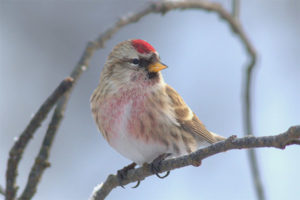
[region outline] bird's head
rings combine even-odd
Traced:
[[[151,45],[145,41],[140,39],[132,39],[120,43],[114,47],[107,60],[101,76],[100,83],[103,81],[109,81],[120,86],[130,84],[145,84],[158,82],[162,79],[160,71],[168,67],[161,63],[159,56],[155,49]]]

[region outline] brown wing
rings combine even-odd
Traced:
[[[184,130],[192,134],[198,135],[201,138],[206,141],[210,143],[214,143],[218,141],[220,141],[226,139],[222,137],[208,131],[203,124],[187,105],[181,97],[174,89],[167,85],[166,88],[166,92],[169,97],[170,98],[174,108],[176,120]]]

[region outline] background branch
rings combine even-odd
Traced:
[[[239,19],[240,9],[240,0],[232,0],[232,16],[237,20]]]
[[[253,47],[250,52],[248,52],[251,58],[251,59],[248,65],[246,72],[245,71],[246,77],[245,82],[243,87],[244,93],[244,116],[243,114],[244,120],[244,134],[247,135],[253,134],[252,121],[251,96],[251,92],[253,83],[252,79],[253,71],[256,61],[256,53]],[[266,199],[265,198],[264,189],[261,178],[259,169],[258,162],[255,149],[250,149],[247,151],[251,173],[253,180],[253,182],[257,197],[257,199],[262,200]],[[232,3],[232,13],[233,17],[237,20],[239,20],[240,8],[240,0],[233,0]]]
[[[61,121],[63,117],[68,100],[74,85],[80,77],[83,71],[87,69],[90,59],[96,49],[92,43],[88,43],[85,50],[78,63],[75,67],[71,73],[71,78],[67,78],[62,82],[71,82],[70,86],[62,93],[59,93],[59,96],[53,96],[57,98],[53,100],[52,94],[38,111],[25,130],[17,140],[10,152],[10,155],[7,166],[6,179],[6,200],[11,200],[15,199],[16,193],[18,188],[16,185],[17,167],[20,160],[22,156],[23,152],[27,145],[33,134],[37,129],[45,118],[55,103],[58,101],[55,111],[53,115],[41,148],[39,153],[32,168],[28,179],[27,184],[20,198],[23,199],[29,199],[33,196],[36,191],[37,184],[41,177],[45,169],[49,166],[48,159],[51,146],[55,135]],[[56,90],[60,90],[62,86],[60,85]]]
[[[213,155],[230,150],[237,149],[259,148],[264,147],[272,147],[276,148],[283,149],[288,145],[291,145],[291,141],[299,141],[300,135],[300,126],[295,126],[290,128],[284,133],[273,136],[267,136],[259,137],[249,136],[242,138],[236,138],[236,136],[232,136],[224,141],[213,144],[188,155],[173,159],[167,160],[161,162],[161,169],[160,173],[191,165],[193,166],[197,163],[201,163],[202,160]],[[105,182],[97,187],[94,191],[91,197],[91,200],[101,200],[105,198],[112,190],[118,186],[123,185],[141,180],[143,180],[147,177],[153,175],[150,165],[145,165],[145,166],[135,169],[128,171],[127,177],[120,183],[117,175],[109,175]]]
[[[39,181],[40,180],[45,169],[51,165],[48,160],[53,141],[55,137],[56,133],[63,118],[67,103],[72,90],[72,88],[67,92],[66,92],[58,102],[53,115],[42,144],[39,153],[36,158],[34,164],[31,169],[24,191],[19,199],[22,200],[27,200],[31,199],[36,192]],[[90,59],[96,49],[92,43],[88,43],[85,50],[78,63],[73,70],[70,75],[74,81],[75,84],[80,77],[82,73],[86,70],[89,64]]]
[[[5,195],[5,193],[4,189],[0,184],[0,194]]]
[[[105,42],[113,36],[120,29],[125,26],[132,23],[138,22],[142,18],[150,13],[154,13],[165,14],[170,11],[175,10],[198,9],[216,13],[229,24],[232,31],[237,34],[237,35],[241,40],[247,51],[250,56],[255,58],[255,50],[254,49],[238,21],[233,18],[230,13],[229,13],[218,3],[211,2],[205,1],[184,1],[182,2],[157,2],[151,4],[143,10],[134,14],[128,15],[130,16],[125,16],[118,20],[114,26],[110,28],[99,36],[93,44],[94,44],[96,48],[104,47]],[[255,59],[254,60],[253,66],[255,63]]]
[[[6,178],[6,200],[15,200],[16,194],[18,188],[16,185],[17,169],[19,162],[22,157],[23,152],[34,133],[40,125],[56,102],[58,101],[56,108],[49,126],[41,148],[39,153],[32,168],[28,179],[27,184],[20,198],[23,199],[29,199],[33,196],[36,190],[37,185],[45,168],[49,166],[48,159],[51,146],[55,135],[64,114],[67,103],[73,87],[79,78],[83,71],[87,69],[90,59],[97,47],[90,42],[87,45],[79,61],[71,73],[71,78],[66,78],[63,82],[55,91],[46,101],[35,115],[28,125],[24,131],[17,140],[14,145],[10,151],[9,157],[7,165]],[[66,82],[71,82],[65,87]],[[63,89],[66,87],[68,89]],[[65,90],[62,92],[61,90]]]
[[[14,200],[16,196],[17,188],[16,183],[17,169],[19,162],[22,157],[23,152],[32,136],[37,129],[45,118],[55,103],[58,101],[55,111],[53,115],[41,148],[39,153],[31,170],[30,174],[28,178],[27,184],[20,198],[23,199],[29,199],[33,196],[36,191],[37,185],[45,169],[49,166],[48,159],[51,146],[53,140],[60,123],[63,117],[67,103],[73,87],[82,74],[87,68],[89,64],[90,59],[96,49],[96,47],[93,43],[89,42],[86,47],[79,61],[71,73],[71,78],[66,79],[62,82],[72,82],[64,92],[59,94],[51,95],[47,100],[41,107],[37,113],[33,118],[25,130],[17,140],[14,145],[10,151],[10,155],[7,166],[6,177],[6,200]],[[56,90],[60,91],[63,86],[60,85]],[[48,145],[44,147],[43,145]],[[47,150],[44,148],[48,148]]]
[[[40,180],[45,169],[51,165],[48,161],[49,156],[51,147],[57,131],[61,122],[66,106],[66,104],[60,104],[58,105],[57,105],[53,115],[50,123],[49,124],[47,131],[40,149],[39,153],[36,158],[33,167],[32,167],[24,190],[20,198],[18,199],[23,200],[27,200],[31,199],[36,192],[39,181]]]
[[[7,200],[15,199],[16,193],[18,188],[16,185],[17,169],[19,162],[22,157],[24,151],[29,141],[32,137],[34,133],[41,124],[42,121],[44,120],[51,109],[61,96],[67,92],[71,87],[73,83],[73,78],[65,78],[50,96],[46,100],[41,106],[28,125],[14,144],[10,151],[7,165],[6,178],[6,194],[5,196]]]

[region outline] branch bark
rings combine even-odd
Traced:
[[[19,162],[22,157],[25,148],[32,137],[34,133],[41,124],[42,121],[46,118],[48,113],[62,95],[66,93],[71,87],[73,83],[73,78],[65,78],[50,96],[46,100],[41,106],[28,125],[14,144],[10,151],[7,165],[6,178],[6,192],[5,196],[7,200],[15,199],[16,193],[18,188],[15,183],[17,175],[17,169]]]
[[[239,19],[240,9],[240,0],[232,0],[232,16],[237,20]]]
[[[243,149],[254,148],[271,147],[283,149],[288,145],[297,144],[299,145],[300,137],[300,126],[295,126],[290,128],[285,132],[277,135],[271,136],[267,136],[259,137],[249,136],[242,138],[236,138],[236,136],[232,136],[224,141],[213,144],[188,155],[173,159],[167,160],[161,162],[160,173],[191,165],[194,166],[199,163],[204,159],[219,153],[235,149]],[[153,173],[151,170],[150,165],[147,164],[142,167],[128,171],[127,177],[120,183],[117,175],[109,175],[105,182],[99,185],[94,191],[90,199],[91,200],[101,200],[105,198],[112,190],[118,186],[125,185],[129,183],[135,182],[139,180],[143,180],[147,177],[153,175]]]
[[[57,131],[63,118],[63,116],[66,106],[66,104],[58,104],[56,107],[50,123],[49,124],[48,128],[39,152],[35,160],[35,162],[31,169],[27,182],[27,183],[23,192],[19,199],[20,200],[28,200],[32,199],[32,198],[36,192],[38,184],[41,178],[44,171],[47,167],[50,167],[50,162],[49,164],[48,159],[50,154],[50,150],[51,148]],[[61,106],[58,105],[63,105]]]
[[[252,112],[251,105],[252,107],[251,98],[251,92],[253,85],[252,80],[253,74],[253,70],[255,66],[256,60],[256,53],[254,49],[252,47],[252,50],[248,52],[251,58],[251,59],[248,65],[245,73],[246,75],[244,86],[243,85],[244,91],[244,104],[243,102],[244,112],[243,116],[244,120],[244,134],[247,135],[253,134],[252,117]],[[253,182],[257,197],[257,199],[261,200],[265,200],[265,196],[264,189],[261,178],[256,154],[255,149],[249,149],[247,152],[248,156],[251,173],[253,180]],[[235,20],[239,20],[240,8],[240,0],[233,0],[232,3],[232,14],[235,19]]]
[[[0,184],[0,194],[5,195],[5,192],[2,186]]]
[[[232,31],[237,34],[245,48],[246,48],[247,52],[251,57],[255,57],[255,51],[239,22],[231,16],[231,14],[226,11],[219,3],[210,2],[206,1],[183,1],[179,2],[160,2],[152,3],[147,7],[141,11],[121,18],[115,23],[115,25],[104,32],[95,40],[97,41],[92,42],[96,48],[100,48],[104,47],[105,42],[110,39],[113,35],[123,27],[129,24],[138,22],[142,18],[149,14],[154,13],[163,14],[163,15],[170,11],[175,10],[182,10],[193,9],[202,10],[210,12],[213,12],[217,14],[228,23]]]
[[[17,169],[19,162],[22,158],[23,152],[34,133],[40,125],[56,102],[57,102],[56,108],[49,126],[40,151],[32,168],[28,179],[27,184],[20,198],[23,199],[29,199],[33,196],[36,191],[37,185],[45,168],[49,167],[48,159],[51,146],[53,140],[60,123],[63,117],[68,100],[72,90],[75,84],[78,80],[83,72],[87,69],[90,60],[93,54],[97,49],[96,42],[89,42],[86,47],[79,61],[71,73],[70,78],[68,78],[69,81],[72,80],[72,84],[68,88],[63,94],[60,94],[54,101],[52,95],[47,100],[41,107],[38,112],[31,121],[23,133],[19,137],[10,151],[9,158],[7,165],[6,178],[6,192],[5,196],[6,200],[15,200],[18,187],[16,185]],[[43,145],[49,141],[47,152],[45,150]],[[42,156],[43,157],[42,162],[38,162]],[[36,171],[39,174],[32,174]],[[31,183],[30,181],[34,181]]]

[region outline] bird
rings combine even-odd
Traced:
[[[163,64],[158,53],[153,46],[144,40],[140,39],[131,39],[122,42],[116,45],[111,52],[108,57],[101,73],[99,84],[92,94],[90,100],[92,115],[100,131],[109,145],[119,153],[133,162],[133,164],[128,166],[127,170],[137,165],[142,165],[145,163],[160,163],[161,160],[177,157],[188,154],[213,143],[225,140],[225,138],[208,130],[176,91],[164,81],[161,71],[167,68],[167,65]]]

